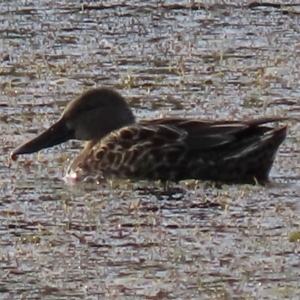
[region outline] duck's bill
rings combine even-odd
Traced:
[[[17,160],[18,156],[23,154],[27,154],[34,153],[46,148],[52,147],[56,145],[60,144],[74,138],[74,131],[68,128],[64,120],[62,119],[56,123],[44,132],[38,136],[16,148],[11,154],[11,160]]]

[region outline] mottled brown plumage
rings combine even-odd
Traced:
[[[10,156],[15,160],[19,154],[36,152],[44,148],[51,147],[71,139],[85,140],[89,141],[84,149],[72,162],[67,173],[67,177],[76,180],[86,180],[90,178],[122,178],[138,180],[150,180],[177,181],[189,179],[211,180],[230,183],[253,183],[258,182],[262,184],[268,181],[268,176],[274,160],[277,149],[286,137],[286,126],[276,128],[267,124],[282,121],[284,118],[265,118],[247,121],[215,121],[175,118],[164,118],[153,120],[146,120],[136,123],[133,115],[125,100],[115,91],[104,88],[99,88],[87,91],[68,105],[59,121],[39,136],[15,149]]]

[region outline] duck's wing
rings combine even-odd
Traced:
[[[176,142],[182,141],[190,149],[194,149],[200,151],[224,149],[233,149],[242,151],[243,149],[248,147],[255,142],[261,141],[271,136],[276,136],[276,133],[281,132],[283,135],[278,136],[279,144],[284,140],[286,128],[285,126],[281,127],[270,126],[270,124],[286,120],[286,118],[276,117],[270,117],[245,121],[216,121],[204,120],[170,119],[159,119],[140,122],[147,127],[157,126],[157,135],[164,135],[163,128],[166,127],[174,130],[180,135],[175,136]]]

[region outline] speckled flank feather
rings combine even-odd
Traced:
[[[69,139],[73,138],[89,140],[85,148],[74,160],[68,169],[67,176],[75,180],[84,180],[88,178],[122,178],[138,180],[151,180],[174,181],[189,179],[211,180],[232,183],[264,183],[268,181],[268,176],[274,160],[277,149],[286,137],[286,127],[274,128],[267,123],[282,121],[282,118],[264,118],[242,122],[238,121],[212,121],[176,118],[165,118],[153,120],[147,120],[136,123],[131,111],[122,97],[114,91],[106,89],[94,89],[84,94],[69,104],[60,120],[47,131],[16,149],[12,154],[12,159],[23,153],[31,153]],[[54,133],[58,130],[60,137],[55,139]]]

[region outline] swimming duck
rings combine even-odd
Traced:
[[[130,108],[123,97],[117,91],[107,88],[95,88],[85,92],[67,105],[61,117],[57,122],[44,132],[15,149],[11,154],[11,159],[16,160],[19,155],[33,153],[62,143],[72,139],[83,140],[87,141],[86,146],[73,161],[67,171],[66,178],[76,181],[81,181],[90,178],[122,178],[136,180],[146,180],[177,181],[189,179],[208,180],[230,183],[266,183],[278,148],[285,138],[287,126],[275,127],[269,124],[284,120],[284,118],[276,117],[260,118],[246,121],[212,120],[204,120],[180,118],[162,118],[137,122]]]

